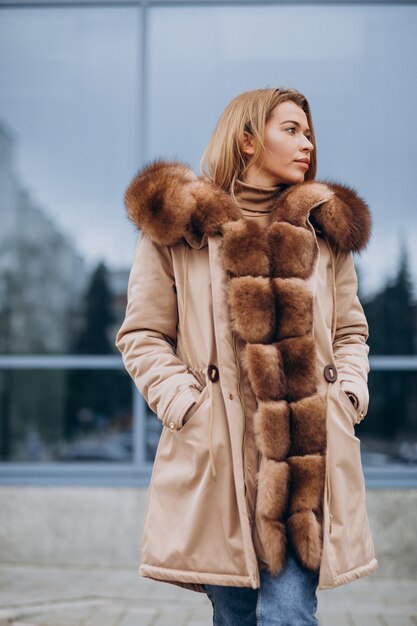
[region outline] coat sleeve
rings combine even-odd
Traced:
[[[170,247],[156,244],[142,232],[137,244],[132,267],[129,278],[125,319],[116,336],[115,344],[121,353],[125,367],[150,408],[161,420],[166,427],[172,422],[175,428],[181,428],[184,416],[200,395],[201,385],[182,360],[177,357],[174,350],[178,317],[177,300]]]
[[[357,276],[352,253],[338,255],[335,262],[336,276],[336,307],[337,315],[336,330],[333,342],[333,350],[341,386],[344,391],[355,395],[358,400],[357,412],[359,421],[364,418],[368,411],[369,399],[368,381],[369,365],[368,355],[370,350],[367,341],[370,333],[364,311],[357,294]]]

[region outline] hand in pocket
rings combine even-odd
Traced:
[[[186,413],[183,418],[182,424],[181,428],[183,428],[192,418],[199,408],[203,403],[207,395],[208,389],[206,385],[199,395],[196,401]]]

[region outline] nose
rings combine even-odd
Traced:
[[[307,148],[310,151],[314,150],[314,146],[310,140],[304,134],[304,142],[303,149]]]

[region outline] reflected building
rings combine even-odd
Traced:
[[[0,121],[0,333],[0,349],[2,353],[65,353],[73,335],[79,314],[80,305],[87,278],[87,273],[83,259],[72,244],[42,208],[37,205],[18,177],[14,164],[14,152],[15,142],[13,133]]]
[[[112,295],[112,304],[114,316],[114,323],[111,329],[111,336],[114,337],[122,323],[126,312],[127,302],[127,294],[130,268],[120,268],[118,269],[110,269],[108,274],[109,280],[109,284]]]
[[[5,354],[61,354],[66,352],[80,320],[82,309],[82,297],[87,277],[84,261],[69,240],[65,237],[43,209],[37,205],[16,174],[14,154],[15,140],[13,132],[0,122],[0,353]],[[45,454],[47,442],[60,440],[64,429],[64,412],[66,397],[66,372],[60,369],[48,371],[48,384],[45,384],[45,374],[40,370],[11,369],[0,372],[0,419],[4,439],[1,452],[2,459],[30,460],[31,456],[28,451],[35,439],[38,443],[35,459],[49,460],[49,453]]]

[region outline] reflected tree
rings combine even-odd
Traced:
[[[369,343],[371,355],[416,355],[416,318],[417,308],[413,298],[412,281],[410,276],[407,249],[402,246],[398,270],[394,278],[388,281],[383,289],[374,297],[363,305],[370,329]],[[417,418],[416,372],[371,372],[369,383],[371,399],[370,410],[369,431],[381,438],[405,437],[409,436],[416,438]]]
[[[119,430],[124,417],[127,421],[122,428],[131,429],[130,407],[131,403],[131,388],[129,380],[124,371],[104,370],[72,370],[68,375],[68,392],[66,430],[67,437],[72,438],[87,432]],[[104,263],[99,263],[93,272],[84,297],[82,321],[71,351],[76,354],[93,355],[103,355],[115,353],[116,349],[110,335],[110,330],[114,321],[112,299],[107,268]]]

